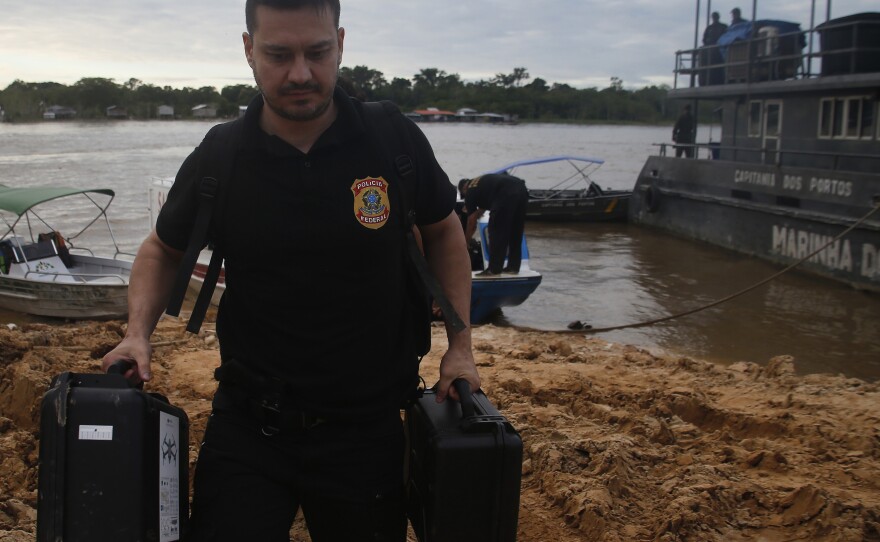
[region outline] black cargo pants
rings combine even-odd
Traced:
[[[522,257],[522,240],[524,232],[528,198],[528,191],[523,181],[511,179],[500,189],[492,203],[488,226],[489,240],[489,270],[493,273],[501,273],[506,257],[507,261],[507,269],[517,273],[520,269]]]
[[[384,541],[403,542],[406,537],[406,519],[403,492],[404,437],[399,413],[395,411],[380,419],[363,422],[320,421],[310,427],[282,430],[276,434],[218,391],[196,467],[189,541],[230,541],[288,542],[292,523],[301,508],[313,542],[356,541]]]

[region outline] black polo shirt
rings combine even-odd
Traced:
[[[226,259],[226,290],[219,309],[217,326],[223,360],[234,358],[288,382],[300,407],[319,414],[350,416],[398,406],[400,397],[414,382],[417,369],[411,341],[406,340],[413,318],[405,307],[405,251],[398,177],[364,125],[361,105],[337,88],[334,96],[339,115],[307,154],[260,130],[258,121],[263,102],[259,97],[249,107],[244,120],[243,141],[236,159],[233,180],[221,188],[219,209],[214,209],[215,235]],[[445,218],[453,210],[456,191],[438,164],[423,133],[409,121],[409,136],[415,143],[418,184],[415,208],[417,224],[430,224]],[[157,221],[157,233],[164,242],[178,249],[185,249],[194,220],[198,183],[198,148],[184,162]]]
[[[503,174],[486,174],[469,181],[464,199],[465,207],[468,214],[474,213],[478,210],[491,210],[493,206],[499,204],[506,196],[510,195],[516,199],[525,189],[525,181],[512,175],[501,173]]]

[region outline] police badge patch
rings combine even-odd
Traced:
[[[369,177],[362,179],[357,179],[351,187],[354,198],[354,214],[360,224],[370,229],[378,229],[385,225],[390,215],[390,199],[388,193],[388,184],[383,177],[374,178]]]

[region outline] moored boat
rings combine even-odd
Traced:
[[[604,189],[589,177],[605,162],[601,159],[566,155],[558,155],[517,161],[492,170],[485,173],[507,173],[524,179],[527,184],[529,196],[527,207],[526,220],[566,222],[594,222],[627,221],[628,203],[632,191]],[[529,186],[534,184],[538,176],[544,176],[551,172],[555,176],[551,182],[556,183],[549,188],[534,188]],[[540,171],[540,167],[555,164],[568,164],[572,169]],[[528,173],[522,174],[519,169],[531,167]]]
[[[630,221],[787,265],[804,260],[799,269],[870,291],[880,291],[880,212],[871,213],[880,205],[880,130],[877,91],[880,86],[880,13],[863,13],[831,20],[802,32],[797,23],[761,19],[732,26],[716,45],[676,52],[676,83],[668,97],[697,106],[701,102],[711,102],[707,110],[720,110],[721,140],[693,144],[696,158],[666,156],[667,144],[660,144],[658,156],[649,157],[638,177],[630,204]]]
[[[127,296],[131,265],[130,261],[118,258],[123,254],[116,245],[105,211],[116,194],[110,189],[81,189],[65,187],[12,188],[0,184],[0,215],[7,228],[0,237],[0,308],[38,316],[74,319],[99,319],[124,317],[128,314]],[[77,199],[97,209],[97,213],[78,232],[66,237],[59,233],[56,220],[49,222],[46,204],[60,198]],[[78,238],[98,220],[103,220],[116,251],[112,258],[95,256],[89,248],[78,245]],[[62,211],[56,206],[54,211]]]

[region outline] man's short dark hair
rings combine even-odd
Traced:
[[[327,9],[331,10],[336,28],[338,29],[341,9],[339,0],[246,0],[246,24],[247,32],[252,35],[256,28],[256,8],[261,5],[277,9],[286,10],[293,10],[311,7],[320,13]]]
[[[464,188],[470,181],[470,179],[464,178],[462,178],[458,183],[458,188],[460,192],[464,189]]]

